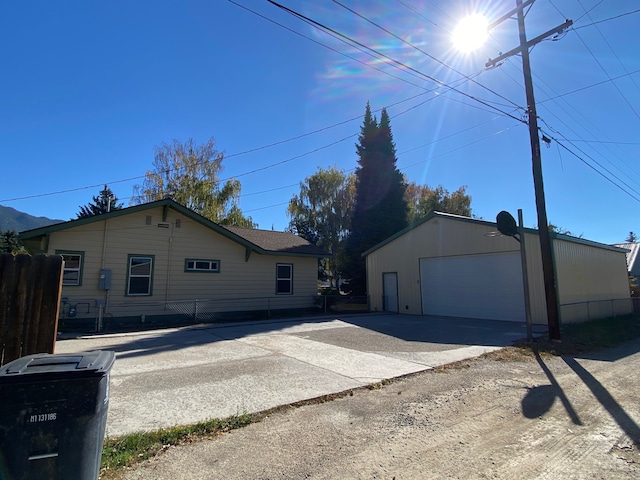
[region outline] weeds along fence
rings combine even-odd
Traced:
[[[634,314],[640,314],[640,297],[629,297],[623,298],[602,300],[578,302],[561,304],[559,307],[560,313],[560,318],[563,323],[572,323],[609,318],[614,318]]]
[[[55,344],[58,320],[58,307],[60,300],[62,282],[63,260],[61,256],[55,255],[50,256],[44,255],[21,255],[1,254],[0,259],[0,366],[22,356],[38,353],[53,353]]]

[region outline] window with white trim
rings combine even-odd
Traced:
[[[63,281],[63,286],[80,286],[82,283],[82,273],[84,252],[74,251],[64,251],[56,250],[56,253],[62,256],[64,260]]]
[[[276,294],[293,294],[293,264],[276,264]]]
[[[134,255],[129,255],[128,263],[127,282],[127,288],[126,295],[131,296],[148,296],[152,294],[152,280],[154,256]]]
[[[205,272],[220,273],[220,260],[196,259],[185,259],[185,272]]]

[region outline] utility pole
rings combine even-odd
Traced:
[[[520,53],[522,57],[523,71],[526,95],[528,122],[532,155],[532,166],[538,226],[548,321],[549,336],[551,340],[560,340],[560,333],[556,287],[551,240],[548,225],[542,171],[540,143],[536,110],[529,55],[529,48],[552,35],[561,32],[574,23],[570,20],[527,42],[525,27],[524,14],[523,9],[536,0],[516,0],[516,8],[491,24],[489,28],[493,27],[516,14],[517,18],[520,42],[519,46],[506,53],[488,61],[485,66],[492,67],[501,61],[513,55]]]

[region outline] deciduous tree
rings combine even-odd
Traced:
[[[223,153],[216,150],[214,140],[210,139],[206,144],[196,144],[192,138],[183,143],[175,139],[171,144],[164,143],[156,149],[152,170],[146,172],[143,184],[135,186],[132,203],[137,204],[170,198],[212,221],[225,225],[234,225],[253,228],[257,226],[250,217],[245,217],[238,205],[242,185],[237,179],[231,179],[222,184],[219,175],[222,170]]]
[[[434,188],[431,188],[425,185],[419,185],[412,182],[407,184],[405,196],[409,209],[409,223],[412,223],[426,216],[432,212],[436,211],[464,216],[471,216],[472,212],[471,207],[471,197],[466,194],[466,185],[451,193],[440,185]]]
[[[342,270],[341,259],[343,255],[345,240],[349,231],[355,197],[355,178],[353,174],[348,175],[336,167],[331,167],[325,170],[320,167],[317,172],[300,183],[300,193],[292,198],[289,204],[287,213],[291,219],[288,227],[291,231],[325,249],[331,257],[322,262],[322,266],[333,286],[338,289]]]

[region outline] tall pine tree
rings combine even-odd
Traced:
[[[367,102],[364,119],[358,144],[356,145],[359,165],[356,171],[356,201],[346,251],[348,269],[349,287],[352,294],[361,295],[366,294],[366,269],[365,260],[360,254],[399,231],[408,226],[408,206],[404,197],[406,186],[403,176],[396,167],[397,157],[389,118],[386,108],[382,110],[379,124],[371,112],[370,106]]]
[[[100,191],[98,196],[92,196],[93,203],[90,203],[85,206],[79,206],[80,210],[77,215],[77,219],[86,218],[116,210],[123,209],[123,204],[118,202],[118,199],[108,186],[105,183],[103,190]]]

